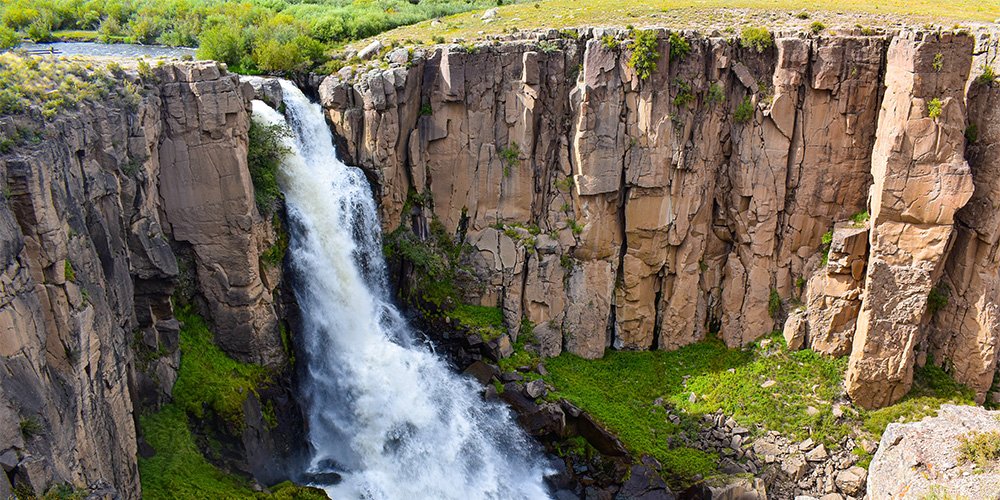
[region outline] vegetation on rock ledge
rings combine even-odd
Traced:
[[[844,437],[862,433],[855,437],[876,442],[890,422],[917,420],[931,414],[943,403],[972,404],[972,392],[949,378],[941,369],[931,365],[916,369],[913,389],[900,403],[873,412],[853,407],[844,397],[843,378],[848,360],[824,357],[810,350],[789,352],[780,334],[776,333],[745,350],[731,350],[715,337],[674,351],[609,352],[604,358],[590,361],[566,353],[544,362],[549,374],[545,379],[557,389],[550,397],[566,399],[584,409],[614,432],[633,453],[651,455],[665,465],[665,470],[689,480],[698,474],[704,477],[716,474],[718,456],[688,447],[674,438],[679,432],[692,436],[700,429],[700,416],[721,410],[757,436],[771,429],[797,441],[809,438],[837,449]],[[668,411],[681,417],[676,425],[667,418]],[[867,454],[858,448],[862,465],[866,464]]]

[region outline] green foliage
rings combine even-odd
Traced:
[[[718,104],[724,102],[725,98],[724,90],[721,85],[717,82],[713,82],[709,87],[707,94],[707,102],[711,105]]]
[[[258,387],[268,382],[268,372],[263,366],[240,362],[229,357],[214,343],[213,336],[204,320],[193,311],[189,305],[176,308],[176,316],[182,323],[180,335],[181,364],[173,391],[174,403],[182,410],[200,419],[205,417],[206,410],[210,410],[237,429],[244,426],[243,403],[251,393],[256,393]]]
[[[534,326],[527,318],[523,318],[520,327],[518,336],[513,346],[514,351],[511,356],[499,360],[498,365],[503,372],[514,372],[517,368],[526,366],[533,368],[539,364],[540,359],[535,350],[534,345],[537,341],[534,335]],[[524,375],[529,378],[535,378],[538,376],[532,373],[528,373]]]
[[[69,259],[64,260],[64,276],[66,280],[72,282],[76,280],[75,271]]]
[[[943,67],[943,60],[944,58],[942,53],[936,53],[932,61],[932,67],[934,71],[938,72],[942,71]]]
[[[576,30],[570,29],[560,29],[559,32],[559,37],[574,40],[578,40],[580,36]]]
[[[670,53],[670,59],[679,61],[684,59],[691,51],[691,45],[683,36],[676,32],[672,32],[669,37]]]
[[[962,463],[972,463],[981,469],[985,469],[995,464],[1000,458],[1000,432],[992,431],[990,432],[973,432],[968,435],[960,437],[960,444],[958,448],[959,454],[959,458]]]
[[[935,120],[941,116],[942,112],[942,101],[938,98],[935,97],[927,103],[927,109],[928,117]]]
[[[615,36],[608,34],[604,34],[600,39],[601,43],[603,47],[609,50],[618,50],[620,47],[620,42]]]
[[[771,289],[769,296],[768,303],[768,313],[771,318],[776,318],[781,309],[782,305],[782,300],[776,289]]]
[[[968,497],[953,495],[948,489],[940,485],[936,484],[930,486],[927,493],[925,495],[921,496],[919,500],[970,500]]]
[[[460,304],[448,313],[450,317],[480,336],[484,341],[488,341],[496,339],[506,333],[503,322],[503,314],[501,308],[466,304]]]
[[[572,176],[568,176],[561,179],[554,180],[553,184],[559,191],[566,192],[570,192],[574,184],[574,180]]]
[[[32,41],[36,43],[49,41],[51,37],[52,26],[50,20],[43,18],[39,18],[30,24],[25,30],[25,35]]]
[[[742,47],[754,50],[759,53],[762,53],[774,46],[773,36],[765,27],[746,27],[741,31],[740,40]]]
[[[53,32],[86,34],[106,42],[157,43],[174,46],[199,46],[199,56],[224,61],[236,72],[277,72],[304,71],[325,63],[329,49],[351,41],[373,36],[399,26],[494,5],[496,0],[440,0],[417,2],[402,0],[357,1],[335,0],[318,0],[307,2],[276,0],[244,0],[232,2],[209,0],[42,0],[36,1],[12,0],[0,4],[0,20],[5,29],[19,31],[36,41],[49,39]]]
[[[416,308],[426,315],[433,316],[439,314],[447,305],[459,303],[459,294],[454,282],[459,273],[468,274],[469,270],[464,263],[466,258],[473,251],[470,245],[464,242],[456,242],[439,220],[435,218],[430,221],[431,236],[423,241],[408,226],[401,226],[384,237],[383,250],[387,260],[395,264],[405,264],[411,267],[412,286],[400,289],[400,298]],[[426,203],[425,198],[411,191],[404,206],[404,214],[411,206],[418,205],[422,206]]]
[[[5,25],[0,25],[0,50],[10,49],[19,46],[22,40],[15,30]]]
[[[42,426],[36,418],[32,417],[28,417],[19,421],[19,428],[23,438],[27,440],[41,434],[43,430]]]
[[[822,253],[821,263],[821,267],[825,267],[827,265],[829,257],[829,252],[831,247],[833,236],[832,230],[825,232],[821,237],[821,245],[820,250]]]
[[[682,109],[695,100],[695,96],[692,92],[690,84],[679,79],[675,81],[678,90],[673,100],[673,104],[677,107]]]
[[[274,228],[276,236],[276,242],[261,254],[260,258],[262,262],[273,267],[280,266],[284,260],[289,244],[289,236],[280,219],[276,213],[272,219],[272,224]]]
[[[571,218],[566,220],[567,226],[571,229],[573,236],[579,236],[583,231],[583,226],[575,219]]]
[[[862,211],[852,215],[850,219],[855,227],[863,227],[870,219],[870,215],[868,211]],[[830,239],[832,243],[832,232]]]
[[[503,164],[503,172],[505,177],[510,175],[512,169],[520,164],[521,151],[517,142],[512,142],[509,146],[503,147],[499,149],[498,154]]]
[[[635,70],[640,80],[647,80],[656,70],[659,57],[657,32],[653,30],[641,30],[637,31],[633,31],[633,40],[629,46],[629,48],[632,52],[628,65]]]
[[[433,110],[432,105],[428,103],[426,104],[421,105],[419,113],[419,116],[429,116],[433,114]]]
[[[279,124],[265,124],[252,119],[248,135],[249,140],[248,155],[248,165],[254,189],[255,200],[259,210],[264,214],[270,214],[274,211],[275,205],[281,194],[277,178],[282,159],[291,151],[283,141],[292,132],[286,127]]]
[[[971,123],[965,128],[964,135],[968,143],[972,144],[978,142],[978,128],[975,123]]]
[[[950,288],[947,284],[942,283],[932,288],[928,294],[927,305],[928,313],[932,315],[946,307],[949,304]]]
[[[997,81],[998,77],[996,72],[992,67],[987,65],[982,65],[982,72],[976,79],[977,82],[982,85],[991,85]]]
[[[750,96],[746,96],[743,101],[738,104],[733,116],[733,121],[738,124],[742,124],[748,122],[753,118],[755,110],[752,102]]]
[[[810,31],[815,35],[821,34],[820,33],[827,28],[822,22],[818,21],[814,21],[810,26]]]
[[[959,404],[970,405],[974,404],[974,394],[972,390],[954,381],[945,371],[929,362],[925,366],[915,368],[913,384],[909,393],[898,403],[878,410],[870,411],[860,410],[864,430],[872,434],[875,440],[879,440],[887,425],[894,422],[908,422],[919,421],[925,417],[935,415],[942,404]]]

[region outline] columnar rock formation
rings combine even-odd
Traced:
[[[885,95],[879,117],[879,130],[872,158],[870,254],[864,294],[848,370],[847,390],[853,399],[864,407],[880,407],[900,400],[908,391],[912,382],[916,347],[921,342],[931,289],[940,277],[953,232],[955,212],[967,203],[973,191],[972,175],[964,158],[965,87],[971,64],[972,38],[965,35],[908,33],[894,38],[888,52]]]
[[[256,211],[246,160],[249,99],[254,92],[211,62],[157,67],[154,79],[147,79],[142,103],[89,103],[44,125],[45,142],[21,145],[0,156],[0,184],[5,188],[0,204],[0,463],[0,497],[10,495],[9,477],[40,496],[51,486],[66,482],[78,487],[110,488],[126,498],[139,498],[135,418],[140,402],[155,406],[169,397],[179,365],[178,327],[170,300],[177,282],[212,305],[210,313],[220,343],[234,355],[276,367],[285,361],[270,295],[277,283],[264,287],[256,255],[274,241],[271,226]],[[15,120],[2,122],[6,133],[24,124]],[[198,275],[190,268],[191,253]]]
[[[850,377],[851,394],[867,407],[897,400],[908,387],[917,348],[925,338],[927,296],[941,274],[951,241],[953,215],[972,193],[972,178],[964,162],[965,96],[974,39],[961,33],[843,33],[833,36],[775,35],[773,47],[760,51],[731,39],[679,33],[691,47],[671,50],[668,33],[659,32],[655,69],[643,80],[629,64],[633,54],[624,32],[590,29],[578,39],[548,32],[527,40],[476,46],[475,51],[451,45],[416,55],[409,63],[354,76],[348,71],[326,78],[317,89],[348,160],[365,168],[376,181],[386,230],[434,218],[475,247],[473,262],[487,285],[469,292],[466,300],[502,306],[513,336],[522,316],[532,321],[545,356],[567,351],[589,358],[601,357],[606,349],[672,349],[701,339],[714,329],[729,346],[743,346],[780,326],[790,310],[804,343],[833,356],[854,352]],[[977,42],[978,60],[995,51],[996,38],[985,35]],[[900,331],[888,330],[882,320],[900,321]],[[827,266],[823,234],[832,234]],[[927,108],[940,103],[940,115],[930,119]],[[968,381],[967,370],[956,370],[959,380]],[[854,342],[856,320],[863,335]]]

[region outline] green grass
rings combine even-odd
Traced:
[[[267,369],[258,365],[240,362],[229,357],[213,342],[213,336],[204,320],[192,311],[190,306],[177,307],[176,316],[183,324],[180,335],[181,365],[173,393],[174,401],[181,409],[198,418],[203,418],[207,408],[238,428],[244,424],[242,406],[247,397],[263,384],[267,383],[269,377]]]
[[[190,418],[202,419],[209,409],[231,423],[241,427],[243,422],[242,406],[245,399],[267,380],[267,371],[264,367],[239,362],[227,356],[212,342],[212,335],[204,321],[187,306],[177,307],[176,316],[183,324],[180,335],[181,361],[178,377],[173,390],[174,401],[164,406],[157,412],[140,416],[139,423],[143,436],[156,453],[150,458],[138,458],[143,497],[149,499],[221,498],[264,498],[318,500],[327,498],[321,491],[286,482],[272,488],[272,495],[254,492],[245,478],[225,472],[208,461],[199,448],[190,429]]]
[[[450,317],[468,328],[474,333],[478,334],[484,341],[488,341],[496,339],[506,333],[503,322],[503,314],[501,309],[497,307],[493,307],[465,304],[460,304],[448,313]]]
[[[168,404],[155,414],[140,416],[140,426],[147,442],[157,452],[152,458],[139,458],[139,468],[143,497],[147,499],[192,498],[241,498],[254,497],[247,480],[222,471],[207,461],[198,448],[188,426],[188,416],[179,404]]]
[[[777,431],[793,440],[813,439],[835,450],[843,437],[860,427],[876,442],[889,422],[917,420],[931,414],[943,403],[972,404],[972,392],[950,379],[940,368],[929,366],[917,370],[912,391],[900,403],[877,411],[868,411],[843,404],[844,416],[840,421],[833,416],[833,404],[844,397],[843,379],[848,360],[825,357],[808,350],[789,352],[777,331],[765,342],[758,342],[746,350],[731,350],[714,338],[673,351],[609,352],[603,359],[587,361],[568,353],[546,360],[547,380],[557,389],[550,397],[567,399],[587,411],[619,437],[629,450],[637,454],[649,454],[661,461],[673,475],[689,479],[695,474],[707,476],[713,472],[717,458],[700,451],[668,446],[668,439],[680,432],[694,433],[701,425],[700,416],[721,410],[756,435],[767,430]],[[658,399],[682,418],[677,425],[667,420],[663,406],[654,404]]]
[[[95,42],[99,41],[99,33],[95,30],[59,30],[51,32],[52,39],[59,41],[70,41],[91,42]]]
[[[519,30],[576,26],[633,26],[638,29],[659,26],[674,29],[686,29],[710,26],[721,30],[728,26],[752,23],[771,27],[776,21],[788,25],[797,25],[806,32],[816,19],[832,29],[839,28],[834,12],[868,15],[867,24],[891,25],[894,16],[906,17],[914,24],[928,22],[941,23],[948,26],[960,21],[991,22],[1000,16],[1000,4],[974,0],[959,0],[952,2],[933,0],[888,0],[876,3],[865,0],[701,0],[694,2],[683,0],[647,0],[639,2],[622,2],[615,0],[596,0],[585,2],[570,0],[547,0],[499,7],[499,19],[488,24],[483,24],[478,11],[446,16],[433,26],[427,21],[395,29],[382,34],[379,39],[390,41],[421,40],[462,38],[468,40]],[[793,15],[804,10],[810,13],[804,20]],[[752,10],[724,12],[726,8]]]
[[[533,368],[540,362],[540,357],[527,347],[537,342],[534,336],[534,325],[525,318],[522,321],[517,339],[513,344],[514,351],[511,356],[499,360],[498,365],[503,372],[514,372],[517,368],[526,366]],[[540,377],[535,372],[527,372],[524,377],[531,379]]]

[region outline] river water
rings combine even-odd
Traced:
[[[339,483],[322,485],[332,498],[385,500],[453,499],[458,500],[488,499],[505,500],[550,498],[543,479],[547,467],[538,446],[515,424],[508,409],[499,403],[484,401],[474,380],[455,373],[416,336],[393,304],[387,280],[376,206],[362,171],[342,164],[335,155],[332,137],[321,110],[289,82],[282,82],[287,118],[260,101],[253,101],[254,119],[267,123],[287,124],[293,133],[286,141],[292,152],[284,159],[280,180],[287,203],[291,238],[290,255],[303,322],[302,337],[307,359],[302,405],[306,409],[311,457],[309,473],[336,472],[342,479]]]

